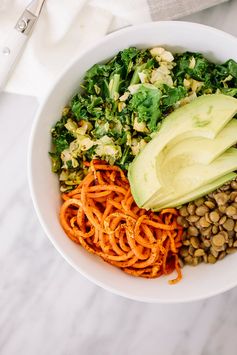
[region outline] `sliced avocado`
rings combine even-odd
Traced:
[[[237,99],[221,94],[214,94],[199,97],[188,104],[176,110],[165,119],[160,129],[153,139],[147,144],[130,165],[128,172],[128,176],[133,196],[139,207],[143,206],[161,187],[161,183],[157,177],[156,168],[156,158],[168,143],[175,138],[177,142],[189,137],[195,137],[200,136],[213,139],[237,112]]]
[[[165,148],[156,160],[157,174],[158,178],[162,185],[169,183],[167,179],[167,173],[172,176],[177,173],[179,169],[192,165],[196,163],[209,164],[229,148],[237,143],[237,119],[232,119],[217,135],[214,139],[212,139],[201,137],[195,137],[184,140],[174,145],[170,142]]]
[[[229,173],[229,174],[223,176],[219,178],[208,184],[204,185],[190,193],[189,193],[182,197],[176,200],[172,200],[172,202],[157,206],[155,206],[151,209],[154,211],[158,211],[165,208],[172,207],[176,207],[199,198],[217,189],[229,181],[234,179],[237,175],[237,174],[233,173]]]
[[[163,187],[170,182],[167,176],[168,174],[171,178],[182,168],[195,164],[196,162],[204,164],[208,164],[230,147],[237,143],[237,119],[232,119],[217,135],[214,139],[212,139],[201,137],[197,137],[189,138],[175,144],[171,141],[163,150],[156,160],[157,176]],[[157,194],[146,202],[143,207],[146,208],[156,202],[163,193],[163,188],[161,188]]]
[[[146,206],[146,208],[151,208],[169,203],[169,204],[187,194],[192,192],[202,186],[211,183],[215,180],[233,171],[237,170],[237,148],[230,148],[211,163],[208,165],[197,163],[190,166],[187,166],[179,170],[176,175],[172,177],[167,175],[167,179],[170,179],[165,187],[161,189],[162,193],[157,193],[157,198],[153,200],[149,206]]]
[[[157,166],[162,164],[173,159],[173,161],[177,160],[180,158],[185,157],[186,159],[198,162],[205,164],[209,164],[226,150],[237,143],[237,119],[232,119],[217,135],[214,139],[211,139],[203,137],[194,137],[185,139],[178,143],[173,145],[172,141],[164,148],[162,152],[159,156],[159,164],[157,160]]]

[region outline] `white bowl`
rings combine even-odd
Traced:
[[[130,46],[136,46],[140,48],[148,48],[156,45],[163,46],[174,52],[192,51],[201,52],[209,59],[219,62],[223,62],[230,58],[237,60],[237,39],[230,35],[216,29],[198,24],[173,21],[175,22],[164,22],[150,23],[143,25],[124,29],[107,36],[90,49],[85,52],[63,72],[40,107],[35,120],[32,132],[29,149],[29,179],[32,197],[37,214],[46,234],[63,257],[77,270],[86,277],[98,285],[117,294],[136,300],[150,302],[171,303],[192,301],[212,296],[225,291],[237,285],[237,255],[231,255],[213,265],[202,264],[196,267],[190,267],[186,266],[183,270],[183,280],[176,285],[169,285],[168,280],[171,276],[151,280],[129,276],[118,269],[109,265],[95,256],[90,254],[67,238],[59,223],[59,209],[61,204],[57,176],[51,172],[51,165],[48,153],[50,149],[50,129],[60,117],[62,109],[77,90],[87,69],[97,62],[105,61],[115,55],[118,51]]]

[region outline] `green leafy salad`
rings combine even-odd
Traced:
[[[152,138],[167,115],[178,107],[190,102],[198,96],[213,93],[222,93],[237,97],[237,63],[231,59],[223,64],[215,64],[207,60],[202,54],[187,52],[180,54],[174,54],[160,47],[149,49],[128,48],[120,52],[108,62],[103,64],[96,64],[87,71],[79,93],[74,96],[68,106],[64,108],[61,118],[51,130],[53,147],[51,154],[53,172],[58,173],[61,187],[61,191],[67,191],[79,184],[86,174],[86,169],[82,162],[94,159],[101,159],[117,165],[126,170],[134,158]]]

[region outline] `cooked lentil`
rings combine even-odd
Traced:
[[[237,179],[222,186],[222,187],[208,195],[182,206],[179,210],[180,215],[177,220],[185,229],[183,237],[183,246],[180,250],[180,259],[182,264],[196,265],[201,262],[213,264],[217,261],[222,259],[227,255],[237,251]]]

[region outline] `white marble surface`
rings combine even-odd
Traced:
[[[193,303],[177,305],[157,305],[135,302],[111,294],[90,283],[68,265],[57,252],[43,233],[33,209],[27,182],[26,155],[29,134],[37,102],[32,98],[4,94],[0,96],[0,159],[1,163],[0,178],[0,331],[0,355],[109,355],[114,354],[125,355],[129,354],[144,355],[235,355],[237,351],[237,288],[211,299]],[[237,1],[233,1],[188,17],[188,20],[208,24],[237,35]]]

